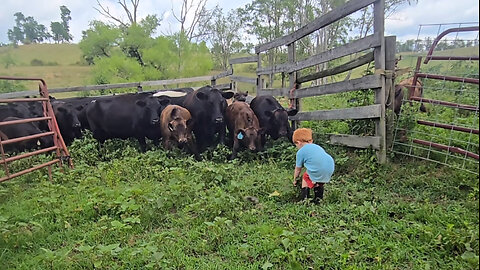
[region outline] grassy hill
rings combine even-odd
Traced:
[[[26,77],[41,78],[45,79],[48,87],[52,88],[72,86],[84,85],[89,83],[90,73],[90,67],[82,63],[82,52],[77,44],[33,44],[29,45],[23,45],[16,48],[9,46],[0,48],[0,75],[5,76]],[[37,83],[25,83],[26,89],[37,89]],[[6,64],[9,60],[11,63],[7,68]]]

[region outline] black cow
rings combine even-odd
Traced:
[[[61,134],[63,139],[66,144],[70,144],[75,138],[79,138],[81,134],[81,124],[78,118],[76,110],[72,104],[64,101],[55,100],[51,102],[57,123]]]
[[[32,117],[30,112],[27,106],[21,103],[9,103],[5,105],[0,105],[0,121],[2,121],[6,118],[9,117],[30,118]]]
[[[225,110],[227,106],[226,98],[227,99],[233,98],[233,92],[222,92],[219,90],[210,86],[205,86],[190,93],[188,93],[183,103],[183,107],[189,110],[194,121],[194,125],[193,130],[198,148],[200,152],[204,151],[208,146],[212,146],[219,142],[224,144],[226,130],[225,115]],[[218,140],[214,139],[216,134],[218,134]]]
[[[0,126],[0,132],[3,133],[2,137],[3,141],[5,136],[10,139],[32,135],[42,133],[42,132],[32,121],[27,123],[13,124]],[[50,136],[46,136],[35,139],[31,139],[11,144],[5,145],[5,151],[16,151],[21,152],[27,150],[33,149],[39,147],[44,148],[53,146],[53,139],[51,135]],[[13,117],[8,117],[3,120],[4,122],[9,121],[21,120],[23,118]]]
[[[251,101],[250,106],[255,113],[260,123],[260,127],[265,130],[265,134],[262,138],[262,146],[264,146],[266,141],[266,135],[269,135],[272,139],[276,140],[281,137],[287,137],[291,142],[293,133],[290,125],[288,121],[288,116],[292,116],[297,114],[298,110],[292,109],[287,110],[283,108],[280,104],[273,96],[269,95],[263,95],[261,96],[257,96]]]
[[[115,138],[125,139],[128,138],[135,138],[139,141],[142,152],[146,150],[146,143],[145,138],[148,134],[148,130],[152,130],[160,132],[159,125],[159,112],[162,105],[158,99],[149,94],[127,94],[122,95],[107,97],[92,101],[86,108],[86,114],[89,126],[95,138],[102,144],[106,139]]]
[[[153,95],[159,98],[164,99],[170,99],[170,104],[182,106],[185,99],[188,93],[194,92],[193,88],[188,87],[186,88],[179,88],[175,89],[163,90],[155,91]]]

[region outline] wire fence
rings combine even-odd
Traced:
[[[409,77],[420,83],[407,85],[402,88],[403,96],[401,109],[398,114],[394,132],[394,138],[391,151],[396,155],[405,155],[438,163],[479,175],[479,102],[478,29],[472,32],[458,33],[450,33],[439,41],[433,53],[434,56],[443,56],[445,60],[429,61],[426,65],[424,60],[435,38],[443,32],[451,28],[478,26],[478,22],[472,23],[439,24],[420,25],[416,41],[412,52],[401,61],[410,61],[409,65],[413,70],[397,79],[396,83]],[[413,97],[409,94],[408,87],[413,90],[415,86],[423,89],[423,96],[414,97],[421,92],[413,92]],[[421,112],[419,107],[423,104],[427,112]],[[463,58],[463,60],[454,60],[450,58]]]

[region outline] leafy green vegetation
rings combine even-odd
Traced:
[[[371,150],[349,152],[344,148],[324,144],[320,135],[315,140],[326,148],[336,159],[336,171],[331,183],[326,186],[325,200],[319,205],[297,202],[298,192],[291,183],[296,148],[285,141],[271,142],[265,152],[257,154],[241,152],[237,160],[226,161],[230,150],[223,145],[202,153],[203,161],[199,162],[181,151],[168,152],[153,147],[145,153],[138,153],[136,142],[115,140],[107,142],[99,153],[97,142],[88,133],[85,138],[74,142],[70,149],[76,169],[66,169],[64,173],[54,170],[54,179],[51,183],[44,172],[39,171],[2,183],[0,187],[0,258],[4,269],[71,269],[88,268],[111,269],[121,268],[186,269],[315,269],[329,268],[407,269],[477,269],[479,249],[478,177],[455,171],[423,161],[404,159],[385,165],[378,165]]]

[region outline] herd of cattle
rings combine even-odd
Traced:
[[[162,92],[145,92],[110,96],[69,98],[65,99],[50,99],[62,137],[68,146],[76,138],[82,137],[82,130],[90,130],[94,138],[101,143],[108,139],[117,138],[123,139],[134,138],[138,140],[142,151],[146,151],[146,137],[157,145],[161,139],[165,150],[175,147],[184,148],[200,160],[200,153],[219,143],[226,143],[227,129],[232,152],[230,159],[234,159],[240,149],[245,148],[254,151],[262,151],[268,137],[275,140],[283,136],[291,140],[292,132],[287,116],[297,114],[297,109],[285,110],[273,96],[258,96],[252,99],[248,96],[228,91],[221,91],[210,86],[205,86],[196,90],[189,88],[178,89],[181,95],[169,96]],[[11,103],[0,105],[0,121],[9,121],[28,118],[43,117],[42,103],[33,101],[25,103]],[[0,126],[0,136],[2,140],[36,134],[48,131],[48,126],[45,121]],[[44,147],[53,146],[52,136],[46,136],[38,140],[6,145],[5,151],[20,151],[39,146]],[[229,106],[226,102],[234,97],[233,101]]]

